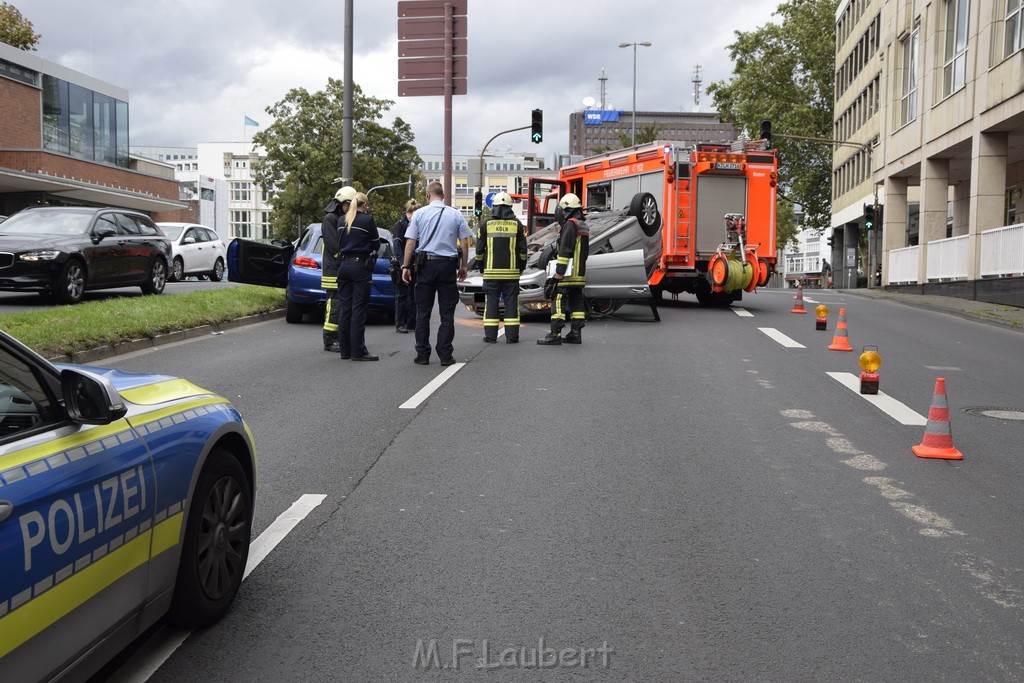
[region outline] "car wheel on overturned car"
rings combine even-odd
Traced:
[[[80,261],[71,258],[63,267],[54,283],[53,294],[57,302],[61,304],[75,304],[82,300],[84,294],[86,278],[84,267]]]
[[[662,221],[655,197],[650,192],[641,192],[634,195],[630,203],[628,213],[637,219],[644,233],[649,237],[654,236],[661,227]]]
[[[224,614],[232,602],[243,579],[250,546],[252,502],[248,479],[238,460],[226,449],[214,449],[200,474],[185,524],[185,531],[175,588],[169,615],[173,622],[186,626],[198,626],[214,622]]]

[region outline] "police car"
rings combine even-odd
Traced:
[[[194,626],[215,621],[227,611],[241,583],[248,555],[255,488],[256,461],[252,435],[238,411],[225,399],[178,378],[51,363],[0,330],[0,681],[32,681],[66,676],[84,679],[166,613],[177,623]]]

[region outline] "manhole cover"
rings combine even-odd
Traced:
[[[994,407],[975,407],[964,409],[964,412],[978,416],[987,417],[1004,420],[1024,421],[1024,410],[1018,409]]]

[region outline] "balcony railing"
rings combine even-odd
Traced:
[[[980,271],[982,277],[1003,277],[1016,274],[1024,274],[1024,223],[982,231]]]
[[[981,236],[980,275],[984,278],[1016,276],[1024,275],[1024,223],[982,231]],[[960,236],[932,241],[927,244],[925,281],[936,281],[966,279],[969,275],[968,259],[970,235]],[[888,283],[893,284],[919,283],[918,268],[918,256],[920,247],[914,246],[889,251]]]

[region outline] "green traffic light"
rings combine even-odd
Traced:
[[[532,141],[536,143],[538,143],[542,141],[542,134],[540,133],[533,133],[532,137]]]

